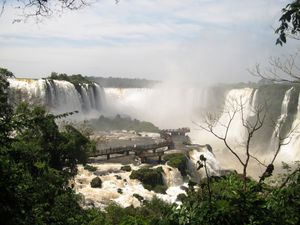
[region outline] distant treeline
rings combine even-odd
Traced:
[[[81,84],[87,84],[92,85],[93,83],[85,77],[80,74],[76,74],[70,75],[64,73],[60,73],[52,72],[47,78],[47,79],[58,80],[62,80],[70,82],[74,84],[75,86]]]
[[[103,87],[116,88],[150,88],[159,83],[159,81],[149,80],[145,79],[133,78],[124,78],[106,77],[85,77],[88,79],[99,84]]]

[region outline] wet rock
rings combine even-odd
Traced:
[[[123,171],[130,172],[132,170],[130,166],[128,165],[124,165],[126,166],[122,166],[121,169]]]
[[[144,198],[138,194],[134,193],[133,196],[133,197],[137,198],[141,203],[144,199]]]
[[[94,175],[98,176],[102,176],[109,175],[109,172],[107,171],[96,171],[95,170]]]
[[[212,149],[211,145],[207,144],[206,143],[206,147],[209,152],[213,153],[213,149]]]
[[[102,186],[102,180],[98,177],[94,177],[96,178],[93,178],[90,184],[92,188],[101,188]]]
[[[95,206],[95,204],[93,200],[91,199],[86,199],[84,205],[89,208],[94,208]]]
[[[186,192],[189,190],[188,187],[182,186],[180,186],[180,189],[185,191]]]
[[[116,179],[118,180],[122,180],[122,177],[119,175],[115,175]]]
[[[190,187],[192,187],[198,184],[195,182],[190,180],[188,183],[189,188]]]
[[[182,194],[177,195],[177,197],[176,201],[181,201],[181,202],[185,200],[187,197],[186,195],[182,193]]]

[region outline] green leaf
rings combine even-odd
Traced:
[[[33,165],[37,168],[40,169],[44,169],[46,165],[46,163],[44,162],[37,162]]]

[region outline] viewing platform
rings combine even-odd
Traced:
[[[164,153],[164,151],[171,149],[174,147],[173,142],[168,140],[167,140],[156,143],[150,144],[130,145],[126,146],[114,147],[115,148],[110,147],[102,149],[98,149],[94,152],[90,154],[90,157],[106,156],[108,160],[112,154],[124,154],[129,155],[133,151],[136,156],[140,157],[142,162],[146,160],[149,157],[153,157],[158,156],[161,161],[161,157]],[[158,151],[156,150],[161,149]],[[148,152],[151,151],[152,149],[152,152]]]
[[[160,132],[156,137],[140,136],[140,134],[124,133],[109,133],[107,136],[107,141],[101,141],[97,142],[96,151],[90,153],[89,157],[96,157],[105,156],[108,161],[111,157],[111,155],[128,155],[132,152],[141,159],[141,162],[146,162],[147,158],[158,157],[158,160],[161,161],[161,157],[163,156],[165,151],[172,149],[177,145],[182,144],[190,139],[186,136],[186,133],[190,132],[190,128],[185,127],[177,129],[165,129],[160,131]]]
[[[160,131],[161,135],[164,134],[170,134],[172,136],[185,136],[187,132],[188,133],[190,132],[190,128],[186,127],[182,127],[184,128],[172,129],[164,129]]]

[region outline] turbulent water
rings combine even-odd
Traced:
[[[188,164],[188,168],[191,175],[191,179],[195,181],[193,182],[200,183],[201,179],[205,178],[206,176],[206,172],[204,168],[198,169],[199,164],[198,163],[199,159],[202,154],[206,159],[206,164],[208,176],[219,176],[222,169],[219,163],[216,159],[213,153],[205,149],[198,150],[194,149],[195,150],[191,150],[188,154],[189,158]]]
[[[105,102],[105,98],[104,94],[103,89],[96,83],[92,85],[83,84],[76,86],[71,83],[66,81],[42,79],[35,80],[29,79],[9,79],[10,87],[10,101],[13,103],[19,103],[23,101],[26,101],[33,104],[35,103],[40,104],[44,106],[54,113],[63,113],[77,111],[81,114],[98,116],[103,108]]]
[[[284,123],[288,115],[288,107],[290,102],[291,94],[294,89],[292,86],[288,91],[286,91],[282,104],[281,110],[281,114],[279,118],[277,120],[272,137],[273,139],[277,137],[280,131],[280,129]]]
[[[92,165],[97,168],[96,172],[90,172],[86,170],[80,165],[79,168],[78,174],[75,178],[75,190],[80,193],[85,197],[85,206],[95,206],[101,208],[103,208],[111,203],[116,203],[124,207],[132,206],[137,207],[141,205],[141,200],[134,196],[136,194],[140,195],[146,200],[150,200],[155,196],[167,202],[181,204],[177,197],[180,194],[186,194],[186,190],[189,184],[184,179],[178,169],[165,165],[154,166],[153,168],[162,167],[163,171],[162,173],[164,182],[167,188],[166,193],[164,194],[155,193],[154,191],[150,191],[144,188],[140,181],[128,178],[132,172],[126,172],[121,170],[122,164],[114,163],[99,164],[95,163]],[[198,182],[206,176],[204,168],[197,170],[197,162],[199,159],[200,155],[204,155],[207,159],[208,176],[218,176],[221,168],[214,155],[205,148],[200,149],[190,151],[188,163],[189,167],[188,169],[192,180]],[[102,188],[92,188],[90,184],[91,180],[97,176],[102,180]],[[146,164],[136,165],[130,164],[131,168],[134,170],[147,166]]]
[[[281,152],[289,159],[299,160],[300,154],[299,148],[300,144],[300,96],[298,93],[298,98],[297,111],[294,117],[294,119],[290,129],[291,134],[289,139],[286,141],[287,145],[283,145],[281,148]]]
[[[180,187],[183,186],[187,187],[187,183],[184,183],[182,177],[177,169],[165,165],[161,165],[163,169],[163,175],[165,183],[167,186],[166,194],[159,194],[144,188],[140,181],[131,179],[129,177],[131,173],[120,170],[122,164],[113,163],[115,164],[105,163],[107,164],[93,164],[93,166],[97,168],[97,171],[95,172],[102,181],[102,188],[91,188],[90,183],[92,179],[97,176],[95,174],[86,170],[80,165],[78,174],[75,178],[75,190],[80,193],[85,197],[85,206],[93,205],[97,207],[102,208],[111,203],[117,203],[124,207],[132,206],[137,207],[141,205],[141,201],[133,195],[137,194],[141,196],[146,200],[150,200],[155,196],[168,202],[173,203],[177,201],[177,196],[186,192]],[[131,164],[132,169],[138,169],[146,165],[135,166]]]

